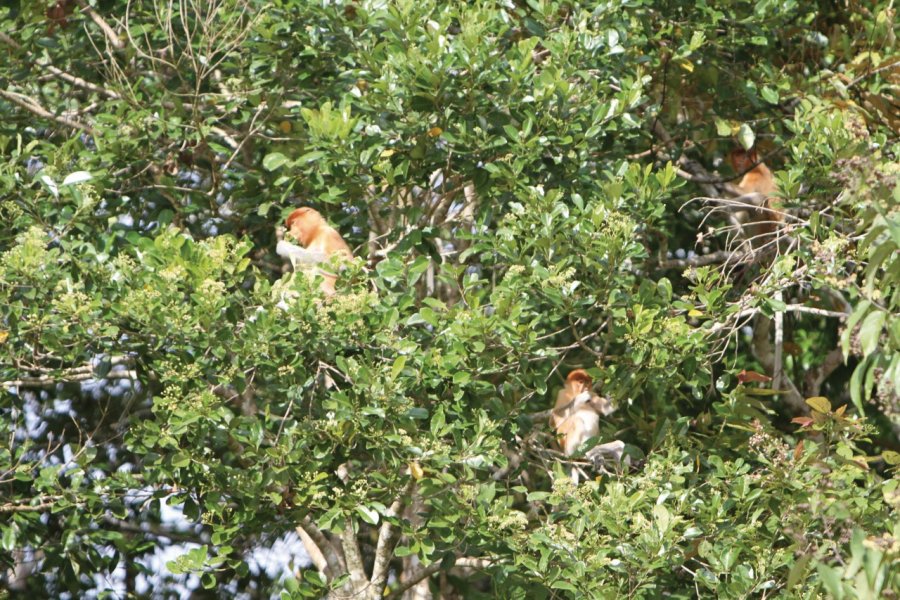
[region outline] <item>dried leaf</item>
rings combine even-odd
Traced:
[[[799,460],[802,457],[804,448],[804,440],[801,439],[796,446],[793,454],[793,458],[795,462]]]
[[[742,383],[753,382],[769,382],[773,379],[769,376],[752,371],[743,370],[738,373],[737,377],[738,381]]]

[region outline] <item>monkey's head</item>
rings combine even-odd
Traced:
[[[285,226],[289,234],[296,239],[303,247],[308,246],[324,223],[324,219],[318,211],[309,207],[302,207],[293,211],[287,218],[285,222]]]
[[[593,381],[590,375],[582,369],[577,369],[570,372],[567,377],[566,381],[568,385],[579,393],[591,389]]]
[[[736,173],[743,173],[751,169],[758,161],[758,156],[755,147],[749,150],[745,150],[740,148],[736,148],[731,151],[729,155],[729,161]]]

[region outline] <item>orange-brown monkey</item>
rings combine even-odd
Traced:
[[[280,254],[290,257],[293,263],[316,263],[324,261],[333,255],[337,255],[349,259],[353,258],[351,250],[338,232],[328,224],[319,212],[309,207],[302,207],[293,211],[286,219],[285,225],[290,236],[294,237],[307,252],[301,254],[294,246],[294,250],[286,249],[281,242],[277,250]],[[323,279],[319,289],[328,296],[334,294],[337,275],[317,270]]]
[[[778,224],[784,220],[784,213],[773,194],[777,192],[778,188],[771,170],[764,163],[759,162],[756,150],[733,149],[729,157],[732,166],[737,173],[744,173],[742,179],[736,186],[741,194],[762,194],[764,198],[756,202],[751,202],[757,206],[746,211],[738,219],[744,223],[745,236],[750,242],[752,248],[758,248],[770,241],[770,236],[776,231]]]
[[[601,414],[605,416],[612,412],[613,408],[607,399],[599,397],[592,392],[592,379],[588,373],[581,369],[576,369],[569,373],[563,388],[558,392],[554,408],[551,413],[550,422],[555,429],[565,456],[572,456],[584,441],[599,434],[599,419]],[[577,485],[578,481],[577,468],[572,468],[572,479]]]

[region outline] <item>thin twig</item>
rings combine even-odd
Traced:
[[[84,0],[76,0],[82,11],[90,17],[101,30],[110,44],[116,49],[120,50],[124,48],[124,43],[115,32],[111,26]]]
[[[103,95],[111,99],[119,99],[120,97],[118,93],[99,85],[87,81],[83,79],[70,74],[48,63],[40,63],[34,58],[33,54],[24,49],[20,44],[4,33],[0,32],[0,41],[10,46],[14,49],[24,52],[25,59],[39,69],[47,72],[54,77],[67,82],[77,87]]]

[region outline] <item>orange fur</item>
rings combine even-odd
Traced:
[[[599,434],[599,415],[610,413],[609,403],[592,393],[592,379],[584,370],[578,369],[569,373],[565,385],[558,393],[550,421],[556,432],[565,456],[572,456],[584,441]],[[573,468],[572,477],[577,484],[578,479],[577,470]]]
[[[773,194],[777,193],[778,188],[771,170],[763,163],[758,161],[757,153],[754,148],[748,151],[740,149],[733,149],[729,157],[732,166],[737,173],[744,173],[742,179],[736,186],[742,195],[755,193],[764,195],[766,200],[757,208],[747,211],[745,234],[755,248],[764,245],[776,230],[779,223],[784,220],[784,213]]]
[[[295,238],[301,246],[312,252],[319,252],[329,256],[337,254],[348,259],[353,257],[349,247],[338,232],[328,224],[319,212],[309,207],[302,207],[293,211],[287,218],[285,224],[289,235]],[[323,278],[320,288],[326,295],[332,295],[335,290],[336,275],[318,270]]]

